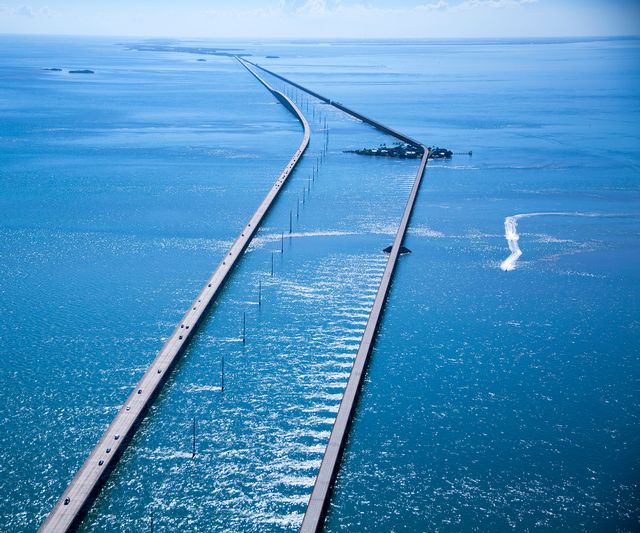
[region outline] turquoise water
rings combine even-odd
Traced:
[[[255,61],[425,142],[472,154],[430,164],[406,243],[414,251],[400,262],[328,517],[328,530],[632,530],[638,527],[639,435],[638,286],[639,42],[630,40],[569,42],[419,43],[222,43],[252,53]],[[0,198],[1,354],[0,517],[6,531],[32,531],[40,524],[217,262],[298,145],[301,127],[243,68],[227,57],[130,50],[117,41],[4,37],[0,37]],[[301,103],[315,133],[308,153],[92,509],[83,528],[88,531],[146,529],[152,519],[157,530],[289,530],[298,528],[386,257],[379,250],[390,243],[417,168],[416,161],[379,161],[342,152],[391,140],[313,99]],[[566,213],[519,219],[521,256],[513,272],[499,269],[508,254],[504,218],[529,213]],[[42,67],[93,68],[94,76],[42,71]],[[330,144],[315,180],[309,182],[323,147],[325,118]],[[191,424],[197,418],[197,458],[191,461]],[[243,313],[246,317],[246,344],[241,342]],[[224,356],[225,391],[219,390]]]

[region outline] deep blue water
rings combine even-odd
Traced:
[[[328,530],[633,530],[639,528],[640,434],[639,294],[640,42],[630,40],[570,42],[231,43],[273,69],[427,143],[474,154],[430,163],[406,244],[413,250],[399,265],[328,517]],[[0,348],[3,362],[0,368],[0,518],[6,531],[32,531],[38,526],[299,142],[300,126],[243,68],[227,57],[131,51],[116,40],[54,39],[0,36]],[[374,160],[342,152],[390,140],[337,111],[304,99],[315,133],[311,148],[89,514],[85,531],[144,530],[153,514],[157,530],[295,530],[299,524],[386,257],[379,251],[391,241],[418,163]],[[498,266],[508,255],[504,217],[530,213],[570,213],[522,218],[518,223],[522,255],[514,271],[504,272]],[[330,149],[314,182],[308,182],[322,146],[326,118]],[[42,71],[42,67],[92,68],[94,76]],[[191,461],[191,420],[199,422],[198,457]],[[226,389],[220,392],[220,364],[224,356]],[[247,343],[240,339],[243,312],[247,318]],[[262,305],[257,305],[258,283],[262,283]]]

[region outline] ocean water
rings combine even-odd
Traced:
[[[316,86],[420,139],[461,152],[473,150],[473,156],[456,156],[449,162],[431,161],[406,243],[414,252],[400,261],[328,516],[327,531],[497,531],[512,530],[637,531],[640,526],[640,430],[639,290],[640,264],[639,172],[640,154],[640,42],[622,41],[413,44],[360,60],[358,67],[339,67],[320,84],[312,66],[298,67],[298,79]],[[499,266],[511,255],[505,235],[505,218],[524,213],[517,223],[521,256],[514,270],[505,272]],[[362,81],[356,92],[346,81],[351,76]]]
[[[193,297],[297,147],[302,134],[299,123],[234,59],[215,56],[202,63],[189,54],[142,52],[108,41],[7,40],[3,104],[6,108],[2,198],[3,312],[3,365],[2,521],[9,530],[33,530],[44,518]],[[381,250],[392,241],[418,162],[368,159],[344,151],[391,140],[335,110],[298,96],[315,130],[312,144],[200,331],[84,523],[85,531],[134,530],[146,524],[167,530],[237,530],[295,527],[300,521],[387,256]],[[41,70],[57,66],[93,69],[93,76]],[[197,458],[191,460],[193,419],[198,427]],[[246,322],[246,342],[242,342],[242,321]],[[223,359],[226,389],[221,389]]]
[[[406,243],[414,253],[401,258],[328,516],[327,530],[633,530],[638,528],[640,360],[638,354],[640,43],[634,40],[521,42],[371,42],[161,43],[233,48],[276,71],[425,142],[472,154],[430,163]],[[296,148],[301,134],[299,124],[239,65],[230,57],[132,49],[141,44],[102,39],[0,37],[0,200],[1,354],[0,520],[7,531],[32,531],[40,524],[218,260]],[[297,530],[386,258],[380,250],[391,242],[418,164],[414,161],[380,161],[343,152],[391,140],[336,110],[296,94],[313,126],[311,147],[87,517],[83,531],[155,530]],[[499,267],[510,255],[504,220],[516,216],[521,256],[509,272]],[[198,427],[196,459],[191,459],[192,419]],[[72,68],[93,68],[94,75],[69,75]],[[226,390],[220,388],[223,358]]]

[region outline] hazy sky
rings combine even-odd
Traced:
[[[640,35],[640,0],[270,0],[28,0],[24,1],[0,0],[0,33],[30,33],[132,36],[221,37],[301,37],[386,38],[495,37]]]

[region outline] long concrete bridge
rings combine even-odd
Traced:
[[[429,150],[419,142],[351,109],[247,60],[236,57],[238,61],[284,105],[293,113],[303,126],[304,134],[300,145],[267,194],[265,198],[235,241],[192,304],[85,462],[70,483],[39,530],[43,532],[69,531],[77,527],[147,412],[207,309],[218,293],[252,238],[279,192],[307,148],[310,140],[310,127],[302,112],[288,96],[276,90],[251,67],[255,67],[281,80],[401,141],[423,150],[423,156],[398,228],[337,415],[302,523],[301,532],[308,533],[320,531],[323,526],[325,515],[364,375],[394,271],[428,160]]]
[[[291,99],[273,88],[246,64],[241,62],[287,109],[293,113],[302,125],[304,133],[299,146],[268,192],[266,196],[234,242],[153,361],[103,435],[49,514],[39,531],[44,532],[65,532],[76,528],[103,485],[167,378],[211,303],[218,294],[293,170],[309,145],[310,137],[310,127],[304,115]]]
[[[367,364],[395,268],[405,236],[428,160],[429,154],[428,148],[417,141],[339,103],[335,102],[288,79],[254,63],[244,60],[255,67],[372,126],[377,129],[413,146],[423,150],[423,155],[394,240],[384,272],[357,353],[316,479],[300,529],[301,533],[315,533],[322,530],[328,504],[348,435],[349,427],[353,417]]]

